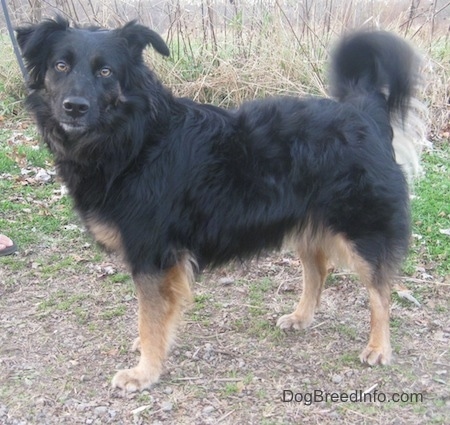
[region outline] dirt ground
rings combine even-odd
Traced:
[[[196,300],[184,321],[160,382],[147,392],[130,394],[111,389],[110,382],[115,370],[134,365],[139,356],[129,350],[137,332],[135,299],[132,283],[118,259],[101,254],[83,238],[62,248],[57,240],[49,240],[31,250],[22,250],[12,259],[0,261],[0,424],[301,424],[361,423],[374,424],[445,424],[450,416],[450,405],[448,376],[450,372],[449,343],[450,332],[448,279],[437,279],[421,268],[415,278],[402,280],[421,303],[420,307],[393,294],[391,320],[394,361],[392,366],[370,368],[359,364],[358,355],[367,342],[369,322],[367,293],[355,278],[338,271],[329,278],[316,319],[309,330],[284,333],[275,327],[277,317],[293,310],[300,289],[301,269],[298,260],[288,252],[278,253],[247,264],[236,264],[199,277],[194,288]],[[63,256],[78,260],[50,276],[45,271],[45,264]]]

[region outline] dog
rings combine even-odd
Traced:
[[[149,44],[164,57],[170,55],[166,43],[156,32],[134,21],[114,30],[72,26],[59,16],[17,28],[17,39],[29,73],[29,93],[26,102],[46,143],[54,156],[57,172],[68,188],[80,217],[97,242],[108,250],[122,254],[131,271],[137,292],[140,359],[136,367],[116,372],[111,385],[130,391],[144,390],[158,381],[182,312],[191,299],[191,286],[196,272],[236,260],[244,260],[281,247],[287,243],[299,254],[303,268],[303,291],[295,311],[279,318],[277,325],[282,329],[304,329],[312,322],[329,269],[329,262],[351,268],[367,288],[370,302],[370,338],[360,357],[362,363],[387,365],[391,360],[389,317],[391,283],[407,252],[410,233],[408,174],[419,167],[415,138],[407,129],[416,118],[412,112],[419,75],[419,57],[406,41],[384,31],[358,32],[344,36],[331,55],[330,98],[281,97],[250,101],[236,109],[228,110],[174,96],[144,62],[143,51]]]

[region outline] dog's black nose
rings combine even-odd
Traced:
[[[66,98],[63,102],[63,108],[67,115],[72,116],[70,117],[76,118],[81,116],[87,113],[90,107],[89,101],[82,97],[72,96]]]

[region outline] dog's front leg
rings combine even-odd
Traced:
[[[191,300],[190,283],[192,272],[187,260],[175,266],[163,273],[156,275],[141,274],[134,277],[137,292],[138,304],[139,346],[141,355],[138,365],[134,368],[122,370],[116,373],[112,382],[113,387],[121,388],[131,392],[146,389],[158,381],[166,358],[172,342],[185,304]]]

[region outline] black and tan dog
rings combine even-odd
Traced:
[[[17,37],[30,74],[27,104],[55,160],[57,169],[70,191],[80,215],[97,241],[108,249],[122,253],[131,270],[137,290],[141,357],[137,367],[117,372],[112,385],[133,391],[147,388],[158,380],[185,302],[189,300],[193,269],[215,266],[232,260],[251,257],[269,249],[279,249],[287,241],[299,253],[304,269],[304,289],[296,311],[280,318],[278,324],[282,329],[307,327],[312,321],[327,274],[328,260],[352,268],[369,291],[371,316],[370,340],[359,358],[370,365],[390,363],[391,357],[389,330],[389,309],[391,280],[408,249],[410,229],[408,187],[404,170],[418,166],[413,143],[407,132],[410,105],[417,81],[418,63],[416,55],[404,41],[386,32],[362,32],[345,37],[337,47],[332,60],[331,92],[335,99],[282,97],[250,102],[233,111],[174,97],[143,62],[143,50],[150,44],[162,55],[169,55],[168,47],[157,33],[133,22],[115,30],[70,27],[62,17],[17,29]],[[405,154],[397,159],[395,145]]]

